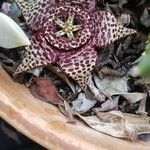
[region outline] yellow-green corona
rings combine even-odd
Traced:
[[[57,32],[56,33],[57,37],[58,36],[68,35],[66,36],[71,39],[71,38],[75,37],[74,36],[73,32],[77,31],[81,29],[81,25],[74,25],[74,18],[75,14],[70,14],[70,12],[68,18],[66,22],[64,22],[59,19],[56,20],[56,24],[63,30],[61,30]]]

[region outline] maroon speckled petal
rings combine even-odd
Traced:
[[[102,47],[106,46],[111,43],[128,35],[136,33],[136,31],[135,30],[126,28],[119,24],[116,19],[114,15],[109,12],[105,11],[94,12],[93,16],[95,19],[95,35],[94,42],[97,47]]]
[[[26,21],[26,22],[29,26],[31,28],[34,30],[36,30],[42,27],[45,22],[46,22],[48,18],[55,6],[55,0],[39,0],[31,2],[30,2],[27,0],[15,0],[21,11]]]
[[[90,11],[94,9],[96,4],[96,0],[59,0],[61,4],[69,5],[73,6],[77,6],[81,8],[83,9],[81,10],[86,9]]]
[[[26,47],[26,51],[27,50],[24,58],[22,62],[23,63],[19,65],[19,66],[15,72],[15,74],[16,74],[30,70],[41,66],[45,66],[51,64],[56,61],[56,54],[53,50],[45,41],[43,37],[45,36],[40,33],[37,34],[32,36],[30,40],[31,41],[31,45]]]
[[[72,0],[71,5],[74,5],[72,6],[76,5],[82,8],[82,9],[86,9],[90,11],[94,9],[96,4],[96,0]]]
[[[64,53],[59,57],[60,59],[59,64],[62,70],[71,77],[75,80],[77,81],[77,82],[81,87],[84,91],[84,89],[86,86],[87,81],[92,70],[95,65],[97,57],[97,54],[95,50],[90,43],[83,47],[83,48],[66,53]]]

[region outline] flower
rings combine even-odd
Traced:
[[[26,53],[24,58],[22,64],[20,64],[15,73],[15,74],[30,70],[42,66],[46,66],[51,65],[55,63],[60,67],[62,71],[74,79],[81,87],[84,90],[86,86],[86,83],[96,63],[97,55],[96,49],[103,47],[119,39],[128,35],[136,33],[136,30],[126,28],[119,24],[115,18],[112,14],[106,11],[101,11],[96,9],[96,4],[95,0],[60,0],[56,2],[56,0],[42,0],[35,2],[24,1],[20,0],[16,0],[17,3],[22,12],[27,24],[31,28],[33,32],[30,38],[31,43],[32,44],[26,47]]]

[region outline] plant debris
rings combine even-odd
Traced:
[[[30,12],[24,13],[26,12],[21,13],[23,8],[21,4],[9,1],[2,3],[0,10],[14,20],[22,29],[30,39],[31,45],[27,47],[20,45],[16,45],[16,47],[23,46],[18,48],[3,46],[3,39],[0,37],[0,61],[3,68],[7,71],[14,81],[24,84],[28,87],[33,96],[40,100],[56,105],[64,115],[68,117],[68,123],[75,123],[78,117],[86,123],[92,128],[96,130],[115,137],[128,139],[134,141],[138,139],[146,141],[150,141],[150,80],[145,78],[137,73],[133,69],[136,64],[144,57],[146,44],[150,30],[150,4],[149,0],[94,0],[90,1],[70,0],[66,1],[62,0],[57,2],[62,5],[77,6],[83,8],[82,12],[87,11],[86,6],[90,9],[87,15],[92,16],[91,12],[96,14],[94,20],[96,28],[96,35],[93,34],[91,38],[83,42],[78,48],[75,44],[77,51],[68,52],[69,48],[64,52],[62,49],[58,51],[56,49],[64,45],[65,41],[65,37],[71,39],[78,34],[77,32],[83,28],[81,26],[73,25],[73,18],[76,25],[78,21],[82,24],[82,18],[86,19],[86,15],[81,17],[77,11],[77,17],[74,15],[59,16],[59,19],[55,22],[57,23],[56,30],[59,29],[57,38],[60,39],[64,36],[64,42],[64,43],[53,43],[54,45],[50,44],[51,50],[56,52],[49,55],[43,54],[43,50],[46,45],[46,52],[49,48],[47,44],[50,37],[46,37],[49,39],[43,42],[43,34],[41,34],[42,30],[36,33],[37,29],[41,28],[37,22],[32,22],[34,18],[30,17]],[[121,27],[131,28],[136,34],[126,36],[117,40],[111,39],[111,42],[105,39],[105,33],[110,32],[103,29],[103,28],[107,28],[107,16],[104,22],[104,27],[100,22],[105,15],[101,18],[97,13],[99,11],[103,12],[107,11],[114,15],[107,14],[110,18],[116,20]],[[24,66],[25,72],[21,73],[21,68],[19,68],[20,74],[14,73],[23,60],[24,63],[28,51],[28,57],[30,57],[29,53],[36,52],[35,56],[31,59],[31,66],[37,66],[36,68],[25,69],[29,66]],[[72,28],[75,28],[75,32],[69,32],[61,29],[63,28],[66,20],[70,23]],[[55,5],[55,0],[50,6],[50,14],[54,11]],[[43,66],[38,66],[40,60],[43,60]],[[55,59],[52,64],[48,59]],[[84,54],[85,49],[89,56]],[[94,42],[98,45],[94,48]],[[104,37],[103,41],[101,41],[101,36]],[[47,4],[42,6],[47,8]],[[8,39],[13,37],[8,35]],[[12,39],[9,44],[13,44]],[[31,0],[32,4],[36,2]],[[42,57],[40,56],[40,52],[42,52]],[[57,62],[55,57],[59,58]],[[65,7],[64,12],[67,13]],[[43,19],[43,15],[39,18]],[[50,28],[54,28],[53,24]],[[90,22],[93,27],[92,20],[91,22]],[[29,51],[32,49],[36,51]],[[17,7],[20,6],[21,10]],[[101,45],[99,44],[105,42]]]
[[[91,127],[96,130],[110,135],[115,137],[124,138],[131,140],[137,140],[139,134],[150,134],[150,117],[144,116],[135,115],[126,113],[122,113],[119,111],[111,111],[109,112],[97,112],[96,115],[91,116],[87,116],[85,117],[78,114],[77,115],[83,120]]]

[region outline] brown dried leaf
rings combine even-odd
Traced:
[[[30,91],[35,98],[36,96],[36,98],[46,102],[50,102],[52,104],[58,105],[60,110],[61,110],[62,113],[68,117],[68,123],[76,123],[76,120],[74,119],[72,109],[70,107],[69,103],[64,100],[59,94],[58,91],[55,86],[49,78],[45,77],[40,77],[42,78],[36,78],[35,80],[35,84],[31,85],[30,87]]]
[[[121,138],[128,138],[128,136],[125,132],[124,120],[119,116],[114,116],[113,118],[111,117],[107,119],[101,119],[95,115],[91,116],[89,116],[85,117],[78,114],[78,116],[92,128],[103,133],[116,137]]]
[[[112,136],[120,138],[124,138],[132,140],[136,140],[138,135],[143,134],[149,134],[150,132],[150,117],[137,115],[122,113],[118,111],[113,111],[105,113],[98,112],[97,115],[92,116],[84,117],[78,114],[76,114],[92,128],[96,130]]]
[[[73,115],[74,115],[74,113],[68,102],[64,101],[64,107],[63,105],[59,105],[59,108],[62,113],[66,116],[68,117],[68,119],[67,123],[74,124],[76,123],[76,121]]]
[[[58,91],[50,79],[45,77],[40,77],[42,78],[36,78],[35,80],[35,84],[34,84],[30,86],[30,90],[33,95],[34,96],[39,99],[44,101],[49,102],[56,105],[58,104],[59,105],[64,105],[63,102],[63,98],[59,95]]]
[[[118,104],[119,96],[115,96],[117,97],[113,97],[115,98],[112,100],[109,99],[104,102],[101,106],[100,108],[94,108],[93,111],[97,112],[101,112],[113,110],[117,110],[118,108]]]

